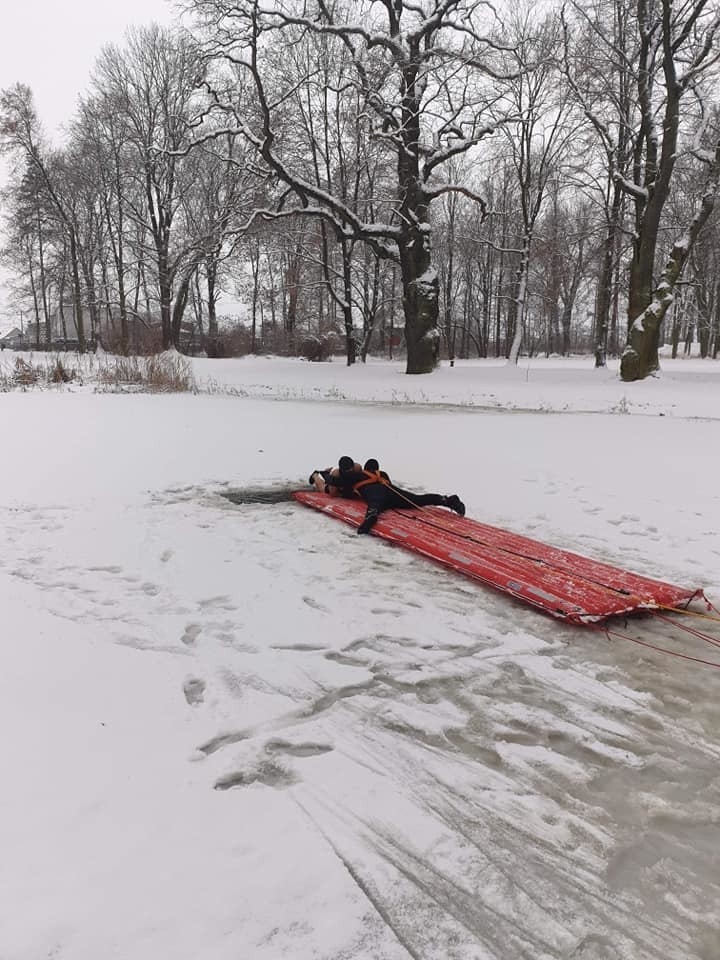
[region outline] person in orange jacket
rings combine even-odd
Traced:
[[[430,505],[446,506],[461,516],[465,516],[465,506],[457,495],[417,494],[400,488],[392,484],[387,473],[379,469],[379,462],[375,459],[370,459],[362,467],[349,456],[342,456],[338,462],[338,467],[327,471],[315,471],[311,476],[311,484],[320,490],[320,482],[323,490],[332,496],[359,497],[367,503],[367,510],[364,518],[358,529],[358,534],[364,534],[370,531],[383,511],[390,509],[409,509]]]

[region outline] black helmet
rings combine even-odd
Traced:
[[[355,462],[352,457],[346,456],[341,456],[338,461],[338,465],[341,472],[348,472],[353,470]]]
[[[378,460],[374,458],[369,458],[366,462],[364,466],[364,470],[371,472],[379,472],[379,464]]]

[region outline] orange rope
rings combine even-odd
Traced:
[[[720,639],[704,633],[694,628],[681,623],[678,623],[668,617],[657,612],[653,614],[658,619],[671,625],[680,630],[705,641],[713,645],[720,647]]]
[[[666,611],[707,620],[714,622],[720,622],[720,615],[715,616],[711,614],[691,610],[687,608],[669,606],[660,604],[658,608]],[[700,594],[710,610],[717,610],[707,599],[704,594]]]
[[[720,663],[706,660],[698,657],[694,657],[665,648],[616,631],[612,631],[607,628],[599,627],[599,629],[603,629],[610,641],[614,637],[627,640],[662,653],[679,658],[720,669]]]

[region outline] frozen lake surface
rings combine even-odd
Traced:
[[[525,368],[478,362],[408,379],[397,364],[375,362],[364,368],[273,359],[193,360],[201,393],[172,396],[98,395],[90,387],[0,395],[2,656],[0,716],[6,732],[0,805],[0,956],[5,960],[158,960],[436,960],[715,960],[720,954],[720,671],[552,620],[480,586],[281,497],[342,454],[377,458],[404,487],[461,494],[470,516],[654,576],[701,588],[720,606],[719,365],[697,361],[666,363],[660,379],[630,386],[582,361],[533,361]],[[720,662],[720,650],[651,618],[620,624],[625,632],[671,649]],[[252,488],[268,492],[267,503],[233,503],[232,493]]]

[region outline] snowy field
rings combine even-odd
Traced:
[[[631,385],[583,360],[461,363],[426,377],[406,377],[401,362],[356,366],[247,358],[192,361],[199,392],[169,396],[97,394],[91,384],[0,394],[0,497],[5,543],[0,558],[2,785],[0,793],[0,959],[11,960],[717,960],[720,954],[720,671],[562,623],[292,502],[236,505],[224,495],[247,488],[292,489],[342,454],[379,458],[396,481],[412,489],[460,494],[472,517],[682,585],[702,587],[720,607],[720,362],[664,361],[662,377]],[[650,618],[619,625],[627,634],[719,663],[720,651]]]

